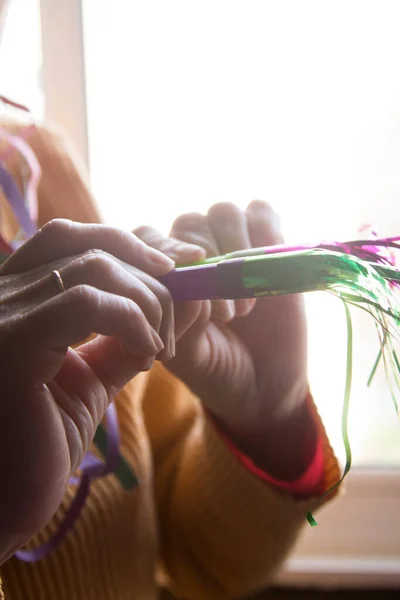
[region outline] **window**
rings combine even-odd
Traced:
[[[89,152],[92,183],[107,220],[121,226],[151,223],[166,232],[174,216],[188,210],[204,210],[215,201],[232,201],[243,207],[253,198],[268,199],[280,212],[288,241],[356,238],[358,227],[370,222],[385,236],[400,232],[400,79],[398,70],[400,6],[394,2],[339,1],[331,3],[317,1],[210,0],[194,3],[183,0],[135,2],[115,1],[112,6],[104,0],[83,0]],[[282,578],[287,581],[344,585],[371,582],[399,585],[400,561],[399,519],[397,507],[400,481],[400,425],[388,394],[384,375],[381,371],[369,391],[365,385],[378,348],[374,324],[354,310],[354,378],[349,433],[356,467],[348,480],[346,496],[321,514],[319,528],[307,529]],[[343,458],[340,425],[344,386],[346,335],[344,310],[341,302],[322,293],[307,295],[310,330],[310,377],[319,408],[338,456]]]
[[[400,82],[397,65],[400,48],[396,22],[400,9],[389,3],[377,12],[370,3],[283,2],[206,0],[199,3],[150,1],[146,3],[115,1],[111,19],[109,2],[84,0],[84,13],[90,165],[93,186],[107,219],[120,226],[152,223],[166,232],[174,216],[189,210],[204,210],[215,201],[230,200],[242,206],[255,197],[269,200],[282,216],[287,239],[294,242],[324,239],[355,239],[361,225],[372,222],[384,235],[400,232],[400,212],[396,205],[400,196],[400,137],[398,123],[400,115]],[[364,386],[378,348],[373,323],[354,313],[358,334],[350,436],[356,464],[400,465],[400,423],[396,420],[382,375],[368,392]],[[310,324],[311,380],[336,451],[341,452],[340,415],[344,381],[345,321],[341,302],[321,294],[308,298]]]
[[[42,76],[41,34],[40,29],[39,6],[39,0],[12,0],[7,17],[7,25],[2,36],[0,47],[0,71],[1,93],[10,98],[25,105],[40,119],[44,113],[44,100],[41,82]]]
[[[400,232],[400,78],[398,69],[400,5],[394,0],[338,0],[334,3],[290,0],[203,0],[197,3],[180,0],[115,1],[111,4],[105,0],[41,0],[43,59],[43,83],[47,116],[66,126],[89,164],[93,188],[107,221],[122,227],[150,223],[167,232],[173,217],[186,210],[204,210],[215,201],[232,201],[243,207],[251,198],[266,198],[281,213],[287,241],[356,238],[358,227],[371,222],[383,236]],[[284,581],[341,585],[373,584],[400,585],[400,518],[398,508],[400,492],[400,428],[381,372],[369,391],[365,385],[378,348],[373,323],[354,310],[355,358],[350,434],[356,467],[348,478],[346,496],[321,512],[319,528],[307,528],[297,550],[280,577]],[[317,293],[307,296],[310,331],[310,377],[316,399],[336,451],[342,456],[340,421],[344,384],[346,334],[343,308],[339,300]],[[14,6],[31,5],[31,0],[14,0]]]

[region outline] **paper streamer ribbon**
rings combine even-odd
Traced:
[[[37,222],[38,214],[38,207],[37,194],[38,186],[41,175],[41,167],[33,151],[27,142],[21,137],[11,134],[2,128],[0,128],[0,138],[4,139],[13,147],[18,150],[25,159],[30,169],[30,176],[25,195],[25,199],[28,209],[31,221],[33,222],[28,229],[36,228],[33,224]],[[20,220],[20,215],[17,211],[15,216]],[[21,225],[24,227],[24,224],[20,221]],[[29,236],[33,234],[33,232],[28,234]],[[27,229],[24,230],[27,234]]]
[[[105,462],[98,458],[91,451],[86,454],[79,468],[82,473],[80,477],[72,476],[69,483],[78,485],[77,490],[71,504],[66,512],[64,519],[54,536],[50,540],[38,547],[30,549],[26,549],[16,552],[16,557],[25,562],[33,563],[44,558],[61,544],[68,532],[72,530],[83,509],[90,487],[90,482],[113,473],[117,474],[124,488],[128,491],[137,485],[137,480],[133,472],[121,456],[119,450],[119,442],[118,419],[115,404],[111,403],[106,412],[107,432],[100,426],[96,432],[95,443],[100,440],[100,448],[105,458]]]

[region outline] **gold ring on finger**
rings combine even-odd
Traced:
[[[53,270],[51,274],[54,276],[58,290],[61,293],[66,291],[66,289],[62,278],[61,275],[58,270]]]

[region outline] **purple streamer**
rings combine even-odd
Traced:
[[[107,454],[105,462],[95,456],[92,452],[88,452],[85,456],[79,468],[82,473],[82,477],[72,476],[69,483],[78,486],[75,496],[71,504],[66,513],[64,520],[54,536],[44,544],[36,548],[20,550],[14,555],[23,562],[33,563],[43,559],[51,552],[57,548],[71,530],[82,512],[88,494],[91,481],[103,477],[114,472],[117,466],[119,458],[119,434],[118,417],[115,404],[111,403],[106,411],[107,427]]]
[[[37,229],[30,217],[28,210],[20,193],[10,173],[0,163],[0,185],[3,189],[5,195],[14,213],[26,235],[30,237],[36,233]]]
[[[20,550],[15,553],[16,557],[24,562],[33,563],[43,559],[52,551],[58,547],[72,527],[79,516],[88,494],[90,482],[90,478],[86,473],[82,477],[80,485],[71,505],[66,513],[64,520],[55,535],[47,542],[36,548],[28,550]]]

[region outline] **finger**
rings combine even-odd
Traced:
[[[207,216],[207,221],[220,250],[224,254],[234,251],[250,248],[251,244],[247,229],[247,222],[245,214],[235,204],[226,202],[213,205],[209,210]]]
[[[263,201],[255,200],[250,203],[246,210],[246,214],[250,239],[253,247],[260,247],[279,244],[283,243],[283,238],[280,227],[280,221],[278,216],[269,204]]]
[[[149,275],[139,270],[136,275],[137,279],[141,281],[146,288],[152,291],[154,295],[157,299],[161,307],[161,322],[157,330],[164,344],[165,348],[157,357],[158,360],[168,360],[175,355],[175,342],[176,338],[175,329],[175,315],[174,304],[169,290],[161,283]]]
[[[183,264],[203,260],[206,256],[206,252],[203,247],[200,246],[193,243],[187,243],[173,237],[166,237],[160,233],[157,229],[147,226],[143,226],[133,230],[136,236],[149,246],[156,249],[165,254],[178,264],[183,262]]]
[[[173,302],[168,290],[159,282],[149,275],[131,266],[100,250],[92,250],[70,261],[65,259],[52,263],[49,268],[57,268],[45,276],[18,291],[18,300],[27,302],[30,297],[36,304],[44,301],[60,293],[60,280],[65,290],[81,285],[88,285],[103,291],[129,298],[139,305],[151,325],[159,334],[165,347],[158,359],[165,360],[174,354],[175,348]]]
[[[15,252],[1,267],[1,273],[8,274],[34,269],[42,265],[67,257],[81,254],[88,250],[95,249],[100,249],[131,265],[143,270],[156,277],[166,273],[173,268],[174,262],[156,249],[148,247],[132,233],[114,228],[106,225],[90,224],[83,224],[61,219],[56,219],[46,224],[42,229]]]
[[[209,355],[209,343],[208,336],[204,335],[207,328],[217,326],[210,323],[211,317],[211,301],[206,300],[201,302],[196,303],[199,309],[197,316],[190,328],[186,330],[180,338],[179,343],[180,350],[177,354],[168,364],[168,369],[175,373],[180,378],[184,372],[187,377],[189,372],[198,375],[198,371],[199,365],[204,358],[201,358],[204,352]]]
[[[196,244],[202,244],[215,254],[215,247],[211,247],[214,242],[212,235],[207,229],[207,224],[204,216],[195,213],[182,216],[176,220],[172,230],[189,242],[184,242],[174,237],[167,238],[154,228],[150,227],[141,227],[135,230],[135,234],[147,244],[160,250],[172,258],[176,264],[184,264],[204,260],[207,254],[206,249]],[[191,303],[179,304],[175,307],[175,336],[177,341],[192,326],[201,312],[201,303],[189,302]],[[226,323],[234,317],[234,303],[224,300],[218,300],[213,302],[212,314],[214,319]],[[194,229],[187,231],[186,227]]]
[[[103,252],[97,250],[88,252],[59,269],[65,288],[69,289],[82,284],[90,285],[100,290],[129,298],[139,305],[149,322],[158,333],[164,345],[164,349],[157,358],[161,360],[168,360],[175,352],[174,317],[173,303],[169,291],[158,281],[149,275]]]
[[[178,342],[194,324],[197,320],[202,311],[203,301],[192,301],[188,302],[179,302],[175,304],[174,309],[175,331],[175,338]]]
[[[17,337],[21,338],[21,347],[27,350],[45,346],[50,349],[61,350],[76,344],[85,339],[92,333],[96,333],[117,338],[135,355],[150,358],[158,354],[163,348],[162,340],[148,322],[141,308],[133,301],[127,298],[101,291],[89,286],[84,285],[74,287],[21,315],[16,326]]]
[[[177,305],[176,312],[176,320],[179,320],[178,312],[185,306],[196,305],[196,315],[191,324],[186,330],[181,332],[179,339],[180,351],[168,364],[168,368],[182,362],[191,362],[190,357],[197,353],[198,340],[202,337],[210,321],[212,308],[211,305],[211,301],[206,300],[199,302],[190,302]]]
[[[248,233],[246,216],[235,204],[226,202],[213,205],[209,210],[207,216],[208,223],[222,255],[238,250],[247,249],[251,247],[251,241]],[[235,316],[239,317],[243,317],[249,314],[254,305],[254,299],[240,299],[235,302]]]
[[[171,237],[175,238],[184,242],[198,246],[204,249],[207,257],[215,256],[221,253],[208,222],[207,217],[199,213],[187,213],[177,218],[174,222],[171,229]]]
[[[211,317],[213,321],[223,323],[227,323],[234,319],[236,315],[236,302],[233,300],[228,300],[218,299],[212,301],[212,313]]]
[[[109,397],[114,398],[119,391],[135,376],[140,372],[149,370],[153,364],[154,358],[149,358],[137,356],[128,351],[122,343],[116,338],[101,336],[97,336],[96,338],[80,346],[76,351],[79,356],[83,358],[100,380],[107,391]]]
[[[203,247],[208,257],[219,255],[222,252],[214,235],[207,217],[198,213],[188,213],[177,218],[172,227],[171,234],[177,238],[182,239],[191,244],[197,244]],[[211,307],[211,318],[216,321],[226,323],[233,319],[235,315],[235,304],[231,301],[219,299],[212,302]]]

